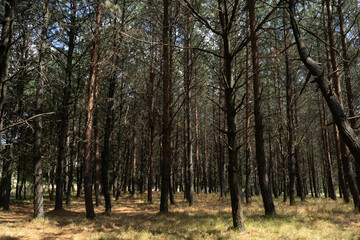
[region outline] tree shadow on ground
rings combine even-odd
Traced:
[[[20,238],[8,236],[4,235],[6,236],[0,236],[0,240],[19,240]]]

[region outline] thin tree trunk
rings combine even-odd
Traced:
[[[199,194],[200,192],[200,178],[201,170],[200,165],[201,167],[200,160],[199,141],[199,128],[198,109],[197,98],[195,95],[195,143],[196,161],[196,193]]]
[[[208,193],[208,164],[209,160],[208,155],[208,151],[207,146],[208,148],[207,133],[206,128],[204,128],[204,135],[203,156],[202,166],[203,172],[203,184],[204,192],[207,193]]]
[[[151,55],[150,65],[149,84],[146,86],[148,86],[149,106],[149,116],[148,121],[150,132],[150,152],[148,166],[148,196],[147,201],[151,203],[152,202],[153,202],[152,196],[153,182],[153,175],[154,155],[155,133],[155,116],[154,112],[155,106],[155,97],[154,93],[155,89],[155,77],[156,77],[154,69],[154,57],[155,53],[154,52],[155,48],[153,44],[150,47],[150,57]]]
[[[101,167],[102,187],[105,203],[105,212],[110,214],[111,210],[111,199],[110,195],[109,176],[109,165],[111,158],[111,153],[110,140],[114,127],[114,112],[113,114],[114,99],[116,87],[116,83],[117,71],[113,69],[113,73],[109,79],[109,83],[107,98],[106,118],[105,121],[105,130],[103,142],[103,148],[101,156]],[[119,61],[116,56],[113,60],[115,65]],[[114,24],[116,26],[116,19]]]
[[[342,8],[344,2],[342,0],[338,0],[337,10],[339,17],[340,31],[342,50],[342,54],[344,70],[344,77],[346,88],[347,100],[350,118],[355,116],[355,109],[353,99],[353,93],[351,81],[350,64],[350,59],[348,55],[348,49],[346,39],[345,29],[344,22],[344,17],[343,13]],[[349,184],[349,187],[354,200],[355,205],[360,209],[360,204],[359,200],[360,198],[358,189],[360,185],[360,173],[357,171],[357,176],[356,183],[352,168],[352,164],[349,160],[348,151],[347,147],[345,145],[344,141],[341,141],[342,157],[342,161],[344,166],[344,170],[346,179]],[[351,128],[356,129],[357,127],[355,119],[350,120]],[[360,166],[357,166],[356,169],[360,170]],[[359,160],[355,163],[359,165]]]
[[[135,194],[136,170],[137,152],[137,135],[136,130],[137,132],[136,125],[137,125],[136,116],[134,115],[133,131],[133,151],[132,168],[132,174],[131,181],[132,185],[131,190],[131,195],[134,196]],[[136,104],[134,104],[135,107],[133,108],[136,108]]]
[[[188,201],[190,206],[194,206],[194,190],[193,179],[192,181],[194,175],[193,170],[192,147],[191,140],[191,133],[190,110],[190,88],[192,71],[191,54],[191,43],[192,39],[191,30],[191,16],[189,12],[186,12],[185,17],[184,45],[185,46],[184,57],[184,88],[185,92],[183,109],[184,107],[184,146],[185,182],[185,197]]]
[[[63,91],[62,104],[60,108],[59,114],[60,120],[60,132],[58,142],[58,156],[57,160],[56,183],[56,189],[55,210],[59,210],[63,209],[63,196],[64,174],[63,170],[67,152],[67,139],[69,115],[69,104],[71,92],[72,69],[73,65],[72,61],[75,44],[75,33],[74,24],[71,25],[69,32],[69,40],[67,56],[67,60],[65,80],[65,86],[63,87]],[[76,3],[72,0],[71,5],[72,14],[71,12],[71,22],[74,23],[76,19]]]
[[[82,193],[83,175],[83,160],[81,157],[80,152],[81,146],[80,141],[82,134],[80,128],[81,130],[82,118],[82,114],[80,114],[78,124],[78,134],[77,139],[78,137],[77,146],[77,151],[76,156],[77,154],[77,161],[78,165],[77,170],[77,193],[76,197],[79,198]]]
[[[72,133],[72,141],[70,149],[69,162],[68,182],[66,192],[66,204],[70,204],[71,189],[73,185],[74,171],[74,162],[76,162],[78,157],[77,144],[77,140],[76,140],[78,132],[77,126],[76,123],[77,115],[76,117],[77,111],[77,97],[78,99],[77,95],[76,98],[74,102],[74,106],[73,113],[74,117],[72,125],[73,130]],[[76,16],[77,6],[76,1],[72,1],[71,8],[72,13],[71,14],[70,20],[71,22],[69,34],[69,40],[70,38],[69,44],[74,44],[75,38],[75,32]],[[72,51],[71,53],[71,58],[68,58],[67,64],[67,68],[71,73],[72,71]],[[78,77],[77,88],[77,93],[78,91],[80,82]],[[70,78],[69,83],[71,80]]]
[[[333,20],[332,5],[329,0],[326,0],[327,18],[327,27],[329,39],[330,47],[330,53],[332,68],[332,74],[333,84],[335,87],[335,92],[339,100],[341,107],[343,108],[341,88],[339,79],[339,75],[338,66],[335,49],[335,44],[333,28]],[[334,125],[335,141],[337,152],[338,170],[339,184],[343,194],[344,194],[344,200],[349,203],[349,195],[347,187],[345,181],[343,170],[343,163],[342,159],[345,158],[348,153],[347,149],[342,149],[340,145],[344,144],[342,140],[340,139],[338,129]]]
[[[98,109],[99,107],[97,102],[99,94],[99,83],[98,76],[96,76],[95,83],[94,101],[93,118],[93,137],[94,141],[91,143],[93,143],[94,153],[93,151],[94,156],[93,157],[95,166],[95,170],[93,178],[94,180],[94,189],[95,203],[96,207],[100,206],[101,204],[100,181],[101,183],[101,165],[100,146],[99,125],[99,118]]]
[[[86,106],[86,119],[85,130],[84,153],[84,166],[83,164],[84,172],[84,189],[85,197],[86,217],[91,219],[95,217],[95,215],[92,197],[91,176],[91,158],[90,154],[91,138],[93,118],[94,99],[95,95],[96,83],[96,73],[98,58],[99,30],[101,19],[102,10],[101,8],[102,0],[98,0],[97,4],[96,17],[96,24],[92,42],[91,56],[90,73],[88,88],[88,100]]]
[[[284,30],[285,47],[286,49],[285,53],[286,73],[286,100],[287,104],[286,108],[287,122],[287,128],[288,138],[287,149],[288,153],[287,154],[287,158],[289,178],[289,191],[290,205],[293,206],[295,205],[296,181],[295,183],[296,175],[296,165],[294,157],[294,118],[293,113],[294,113],[293,109],[294,105],[293,86],[293,79],[290,59],[288,45],[289,45],[288,40],[288,31]]]
[[[329,196],[334,200],[336,199],[335,186],[335,181],[334,176],[333,165],[331,157],[329,141],[329,136],[328,131],[326,128],[322,128],[321,130],[322,144],[323,150],[324,164],[325,170],[324,168],[324,173],[327,189]],[[323,99],[319,99],[319,106],[320,124],[321,126],[325,126],[327,125],[326,112]]]
[[[218,131],[217,145],[218,155],[218,161],[217,159],[218,165],[219,184],[220,186],[220,195],[221,197],[225,197],[226,193],[226,178],[225,171],[226,167],[225,164],[224,148],[222,142],[222,135],[223,135],[221,131]],[[222,121],[222,110],[219,106],[218,111],[218,129],[222,129],[223,128]],[[225,97],[221,94],[223,93],[222,90],[219,94],[219,103],[222,103],[222,99]]]
[[[38,117],[35,121],[35,130],[34,153],[34,159],[33,157],[34,165],[34,218],[43,218],[44,216],[43,189],[42,176],[42,162],[41,158],[42,152],[41,147],[42,149],[43,127],[42,117]],[[44,57],[46,49],[47,34],[50,16],[49,7],[49,2],[48,0],[43,3],[43,24],[40,39],[41,37],[41,43],[39,53],[39,75],[38,80],[36,84],[36,114],[41,114],[43,110],[43,103],[44,85],[46,80],[45,73],[45,64]]]
[[[266,215],[271,215],[275,214],[275,207],[274,205],[270,187],[266,170],[266,161],[264,148],[263,127],[263,123],[261,93],[261,86],[259,72],[260,65],[259,64],[259,51],[256,33],[255,34],[256,29],[255,2],[254,0],[249,0],[248,11],[249,9],[250,28],[252,37],[251,40],[252,57],[253,67],[253,80],[254,102],[255,129],[256,151],[256,156],[258,172],[260,186]]]
[[[246,114],[245,127],[246,128],[245,137],[246,144],[245,147],[245,165],[246,176],[245,189],[246,203],[248,204],[252,203],[251,194],[251,154],[250,133],[251,116],[250,111],[250,56],[249,58],[250,53],[250,49],[249,44],[247,44],[246,49],[246,86],[245,101],[246,105],[245,110]],[[247,36],[249,36],[250,31],[249,27],[246,27]]]
[[[315,197],[319,197],[318,189],[320,189],[317,186],[317,176],[315,166],[314,157],[314,153],[312,148],[311,157],[311,170],[312,174],[314,193],[315,193]]]

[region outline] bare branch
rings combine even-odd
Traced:
[[[29,118],[13,124],[9,125],[9,126],[2,129],[0,129],[0,132],[2,132],[6,130],[10,129],[16,126],[23,124],[28,124],[28,121],[30,121],[36,118],[48,115],[52,115],[56,113],[54,112],[49,112],[47,113],[43,113],[35,115]]]

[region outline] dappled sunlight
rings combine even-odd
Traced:
[[[176,194],[176,204],[169,207],[169,213],[159,214],[159,203],[160,193],[155,192],[153,203],[146,203],[146,194],[132,196],[126,195],[120,197],[119,201],[113,201],[112,213],[105,215],[103,205],[95,209],[97,215],[95,219],[91,220],[86,219],[83,199],[72,199],[71,205],[64,205],[64,210],[58,211],[53,210],[53,203],[47,201],[45,206],[46,212],[46,219],[32,220],[32,204],[13,204],[9,212],[0,212],[0,239],[351,239],[360,236],[360,215],[353,210],[353,205],[343,203],[341,199],[334,201],[323,198],[312,199],[308,198],[305,202],[297,202],[297,206],[291,206],[287,203],[283,203],[281,198],[275,200],[277,215],[265,218],[261,197],[253,197],[253,204],[243,204],[246,231],[241,233],[237,231],[231,230],[232,222],[229,196],[222,198],[214,194],[203,194],[195,195],[195,205],[190,208],[180,192]]]

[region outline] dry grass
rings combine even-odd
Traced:
[[[230,229],[232,224],[229,197],[221,198],[214,194],[209,195],[203,194],[197,195],[195,206],[190,208],[182,198],[183,194],[176,194],[177,202],[176,206],[170,206],[170,212],[166,214],[159,214],[159,193],[154,193],[154,204],[146,203],[146,195],[132,197],[125,195],[117,202],[113,202],[113,212],[109,215],[103,214],[103,207],[96,208],[97,217],[93,220],[86,220],[84,210],[84,204],[82,199],[73,199],[71,205],[65,207],[64,211],[52,211],[53,203],[45,202],[46,218],[42,220],[32,220],[32,203],[14,204],[9,212],[0,211],[0,240],[31,239],[351,239],[360,240],[360,214],[354,211],[351,204],[344,204],[340,199],[336,201],[322,198],[316,199],[308,199],[303,203],[297,202],[297,206],[291,207],[287,204],[282,203],[280,198],[275,200],[277,215],[269,218],[264,217],[261,198],[254,198],[253,204],[244,206],[244,211],[246,231],[241,233]]]

